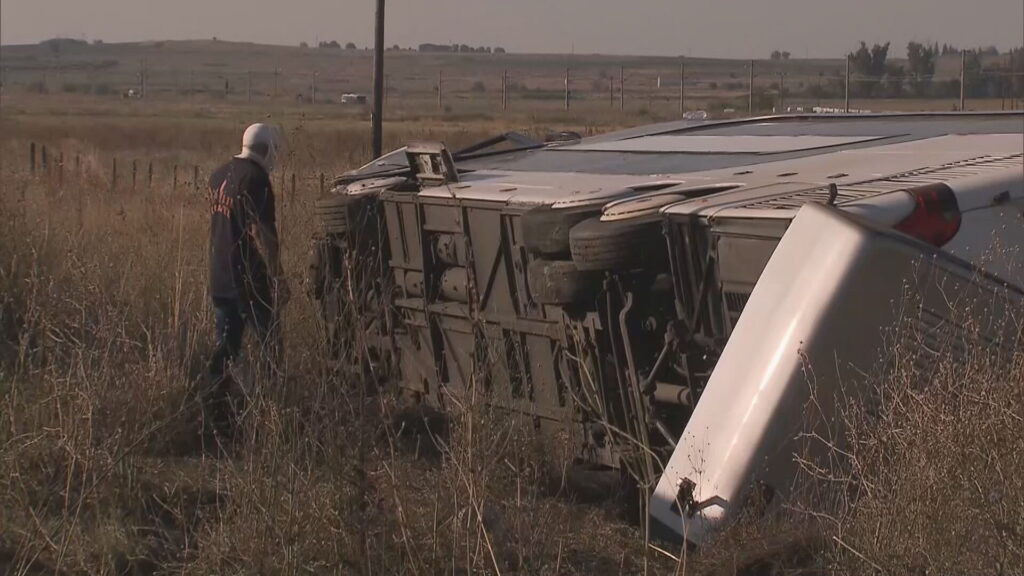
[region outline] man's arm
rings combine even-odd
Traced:
[[[273,287],[278,293],[279,304],[288,299],[286,280],[280,258],[280,244],[276,224],[276,218],[275,201],[269,178],[260,178],[255,187],[254,193],[250,193],[250,198],[254,203],[253,216],[250,220],[251,224],[249,232],[255,241],[258,249],[265,262]]]
[[[254,236],[257,242],[260,253],[262,254],[267,265],[270,276],[275,279],[283,277],[283,271],[280,261],[280,250],[279,241],[276,229],[276,223],[273,221],[256,220],[253,225],[254,231]]]

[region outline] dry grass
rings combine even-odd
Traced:
[[[844,468],[856,500],[824,511],[831,519],[809,522],[804,511],[736,525],[708,554],[690,554],[685,567],[645,548],[641,528],[606,509],[573,505],[552,492],[531,425],[489,410],[480,398],[453,417],[445,437],[407,435],[387,425],[397,410],[389,398],[367,394],[358,366],[361,330],[342,335],[349,362],[334,362],[324,348],[312,303],[300,294],[308,242],[314,227],[310,204],[317,193],[316,172],[350,167],[366,158],[361,124],[284,115],[292,149],[283,171],[303,175],[293,196],[289,189],[281,210],[285,266],[297,294],[283,314],[286,357],[283,374],[249,381],[250,408],[243,418],[241,438],[229,459],[210,456],[203,446],[193,394],[211,346],[211,317],[205,293],[206,201],[186,189],[170,191],[166,178],[151,191],[110,190],[107,168],[111,155],[159,158],[158,166],[198,164],[205,170],[233,150],[243,120],[238,112],[214,119],[48,117],[3,118],[0,254],[0,560],[9,573],[168,574],[278,573],[453,574],[708,574],[765,573],[790,567],[824,573],[1021,573],[1024,513],[1024,374],[1018,353],[1011,364],[952,364],[926,378],[898,363],[880,383],[885,400],[878,412],[849,412],[853,461]],[[511,125],[494,122],[414,123],[392,127],[391,142],[429,136],[458,145]],[[53,177],[29,177],[24,168],[29,139],[82,155],[82,169],[58,184]],[[520,127],[540,132],[544,127],[519,117]]]
[[[0,235],[0,386],[3,403],[0,412],[0,563],[13,573],[447,573],[632,573],[646,561],[638,530],[599,509],[574,507],[554,496],[534,461],[529,427],[488,413],[481,403],[456,416],[439,454],[417,456],[414,444],[430,443],[429,437],[408,438],[387,426],[394,408],[388,398],[366,395],[358,374],[331,360],[324,348],[311,301],[297,295],[282,315],[287,359],[282,375],[249,381],[250,408],[243,418],[243,434],[231,458],[216,458],[203,449],[194,397],[211,344],[211,317],[205,295],[206,201],[189,190],[111,191],[103,167],[103,155],[128,148],[128,137],[158,154],[173,151],[197,160],[223,140],[217,155],[227,155],[237,137],[231,124],[194,131],[125,125],[90,136],[73,125],[59,138],[90,159],[79,174],[67,174],[62,189],[53,176],[31,178],[11,160],[27,140],[7,138],[0,205],[6,224]],[[287,199],[281,211],[285,266],[298,293],[314,224],[310,207],[317,185],[302,180],[296,196]],[[318,162],[323,150],[350,149],[343,136],[291,129],[292,153],[286,168]],[[36,126],[17,126],[14,134],[52,143],[54,134]],[[448,133],[416,133],[456,141],[478,137],[460,127]],[[357,331],[348,331],[343,348],[358,351]]]

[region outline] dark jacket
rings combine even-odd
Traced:
[[[212,172],[209,182],[211,214],[209,244],[209,289],[212,297],[249,299],[266,296],[268,292],[267,266],[257,248],[254,225],[269,226],[276,238],[276,225],[274,196],[269,176],[263,168],[251,160],[235,158]]]

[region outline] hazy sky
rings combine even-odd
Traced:
[[[1024,43],[1024,0],[388,0],[387,44],[414,45],[422,42],[500,45],[512,51],[683,55],[726,57],[764,57],[773,49],[788,50],[795,56],[839,56],[853,49],[859,41],[893,41],[893,55],[903,55],[908,40],[947,42],[964,46],[995,45],[1003,49]],[[57,36],[114,41],[211,38],[282,44],[335,39],[364,46],[372,42],[373,0],[0,0],[0,41],[4,44],[30,43]]]

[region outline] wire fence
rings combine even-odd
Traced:
[[[977,107],[1013,110],[1024,108],[1024,62],[1014,62],[1012,54],[990,61],[984,66],[962,58],[960,68],[922,74],[908,73],[901,67],[879,76],[859,74],[838,61],[687,61],[647,66],[611,66],[592,63],[578,66],[506,67],[439,67],[425,71],[424,66],[385,76],[385,101],[392,106],[408,105],[442,112],[527,110],[536,108],[569,109],[576,107],[670,111],[709,110],[719,113],[752,114],[818,106],[844,110],[892,106],[911,110],[918,104],[933,108],[936,101],[949,101],[942,108],[965,108],[971,100]],[[217,100],[226,102],[258,104],[291,102],[310,105],[336,105],[357,108],[368,106],[372,80],[368,73],[286,69],[220,70],[150,67],[143,62],[137,70],[93,63],[88,69],[67,65],[33,70],[3,68],[3,90],[43,95],[74,94],[184,102]]]
[[[94,152],[69,151],[35,142],[29,142],[24,167],[30,177],[47,183],[59,190],[85,182],[89,182],[113,193],[180,193],[207,194],[206,180],[214,166],[202,164],[187,164],[158,159],[112,155],[98,155]],[[300,168],[292,170],[285,166],[275,171],[273,182],[278,197],[285,205],[291,199],[310,192],[325,193],[332,182],[331,176],[325,173]]]

